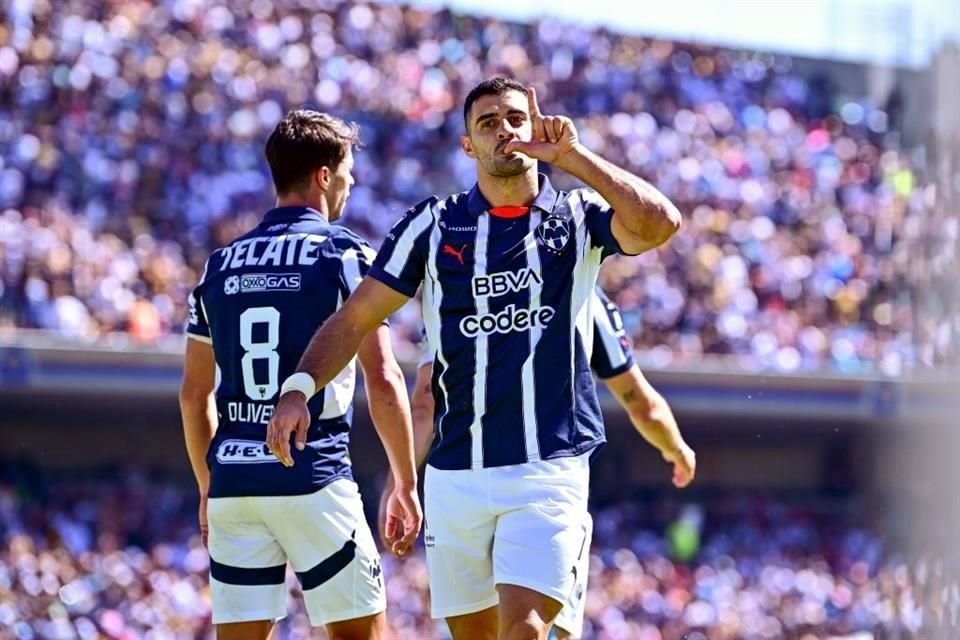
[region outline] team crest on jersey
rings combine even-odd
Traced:
[[[536,228],[535,232],[539,242],[552,252],[559,253],[563,250],[570,238],[570,231],[566,220],[562,218],[554,216],[549,216]]]
[[[224,293],[227,295],[233,295],[239,292],[240,286],[240,281],[238,276],[233,275],[225,279],[224,285]]]

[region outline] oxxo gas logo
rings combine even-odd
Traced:
[[[297,273],[287,273],[285,274],[246,274],[230,276],[225,282],[225,293],[232,295],[238,292],[244,293],[270,291],[299,291],[301,287],[301,275]]]

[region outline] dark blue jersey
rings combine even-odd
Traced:
[[[620,250],[611,230],[612,209],[597,193],[586,188],[560,193],[541,175],[539,193],[530,208],[490,208],[478,188],[440,200],[432,198],[411,209],[390,231],[370,272],[372,277],[411,297],[423,282],[423,316],[430,349],[434,356],[433,381],[436,435],[428,463],[439,469],[463,469],[501,466],[586,453],[606,440],[589,363],[593,333],[593,288],[603,258]]]
[[[632,351],[632,345],[626,334],[619,310],[615,304],[610,300],[598,286],[595,290],[593,349],[590,362],[593,371],[599,379],[604,380],[614,377],[629,370],[635,363]]]
[[[218,380],[216,396],[219,424],[207,458],[211,471],[210,497],[310,494],[337,478],[351,476],[348,442],[355,380],[355,360],[307,404],[313,419],[307,435],[307,447],[301,452],[292,448],[295,464],[291,469],[281,465],[265,446],[266,431],[283,380],[292,373],[317,328],[342,305],[369,268],[374,252],[363,240],[346,228],[329,224],[316,210],[300,207],[284,207],[270,210],[256,229],[211,254],[200,283],[189,298],[188,337],[212,343],[217,365]]]

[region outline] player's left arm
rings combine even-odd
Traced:
[[[528,102],[534,138],[530,142],[513,141],[504,148],[507,153],[515,151],[552,164],[576,177],[600,194],[613,209],[610,230],[622,253],[636,255],[663,244],[680,229],[681,214],[674,204],[653,186],[641,178],[613,164],[588,149],[580,142],[573,121],[565,116],[545,116],[540,113],[535,90],[531,87],[528,91]]]
[[[383,539],[392,551],[400,555],[405,554],[419,533],[422,517],[417,488],[417,474],[414,453],[414,437],[404,376],[392,352],[388,325],[381,325],[363,340],[358,355],[364,374],[369,408],[375,428],[385,448],[391,469],[392,489],[387,505]]]
[[[665,398],[652,387],[636,364],[624,372],[603,381],[627,413],[633,425],[644,439],[660,451],[663,458],[674,466],[673,481],[676,486],[681,488],[687,486],[693,480],[696,469],[696,458],[694,452],[684,440],[672,411]]]
[[[209,487],[209,472],[206,462],[206,455],[217,426],[217,413],[214,395],[216,368],[214,353],[211,343],[188,337],[185,353],[183,378],[179,394],[179,401],[188,456],[197,482],[201,501],[199,515],[202,539],[205,545],[207,540],[206,504]]]
[[[420,469],[425,463],[434,438],[434,431],[433,422],[435,406],[431,388],[432,368],[432,362],[425,362],[418,367],[410,402],[412,420],[414,457],[416,468]],[[387,534],[387,528],[389,500],[396,488],[393,474],[389,474],[386,480],[379,504],[377,523],[381,538],[388,547],[391,539]]]

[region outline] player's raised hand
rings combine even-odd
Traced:
[[[291,436],[295,435],[296,448],[301,451],[305,447],[307,431],[310,424],[310,417],[304,394],[298,391],[291,391],[281,396],[268,427],[266,442],[269,450],[287,467],[294,466],[290,448]]]
[[[531,87],[527,89],[528,108],[532,126],[532,138],[529,142],[516,140],[510,142],[504,148],[505,153],[521,153],[535,159],[550,163],[556,163],[566,154],[575,149],[579,143],[577,132],[572,120],[565,116],[546,116],[541,113],[538,103],[535,89]]]
[[[417,538],[422,524],[423,516],[416,488],[403,488],[395,487],[387,497],[385,517],[382,534],[384,543],[395,555],[402,556],[407,552]]]
[[[683,488],[689,485],[694,479],[696,468],[696,457],[694,452],[689,446],[684,443],[680,447],[673,451],[662,453],[662,457],[669,463],[673,464],[673,484],[678,488]]]

